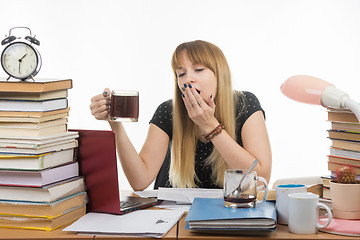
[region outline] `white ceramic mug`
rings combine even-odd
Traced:
[[[288,195],[292,193],[303,193],[307,192],[307,187],[303,184],[283,184],[285,185],[280,185],[276,186],[276,201],[277,219],[277,223],[285,225],[288,225],[288,202],[289,200]]]
[[[289,194],[289,216],[288,223],[289,231],[293,233],[300,234],[312,234],[316,233],[318,228],[323,228],[329,225],[332,219],[332,212],[325,204],[319,203],[319,196],[315,194],[307,192],[308,193],[295,193]],[[324,207],[328,214],[328,221],[323,225],[319,224],[318,220],[319,218],[319,208]]]

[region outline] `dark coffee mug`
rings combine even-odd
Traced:
[[[110,120],[113,121],[134,122],[138,122],[139,110],[139,93],[138,91],[128,90],[113,90],[111,94],[110,113]]]

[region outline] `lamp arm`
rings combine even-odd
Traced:
[[[349,109],[354,113],[360,123],[360,104],[353,100],[349,98],[347,99],[346,99],[345,103],[345,107]]]

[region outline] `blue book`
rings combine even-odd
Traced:
[[[255,208],[226,208],[224,205],[224,198],[195,198],[185,220],[187,224],[185,228],[191,231],[217,231],[233,233],[231,232],[246,232],[250,233],[255,232],[272,232],[276,230],[276,219],[277,219],[275,206],[273,202],[265,202],[261,204],[257,204]]]

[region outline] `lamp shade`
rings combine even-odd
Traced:
[[[299,102],[311,104],[322,105],[321,97],[324,90],[328,87],[333,85],[321,79],[315,77],[304,75],[296,75],[287,79],[281,86],[281,90],[283,94],[289,98]]]
[[[348,94],[337,88],[334,85],[323,80],[312,76],[302,75],[296,75],[289,78],[282,84],[280,88],[283,94],[288,97],[294,100],[299,102],[320,105],[326,107],[343,109],[346,108],[351,110],[356,116],[360,123],[360,105],[356,102],[354,100],[350,99]]]

